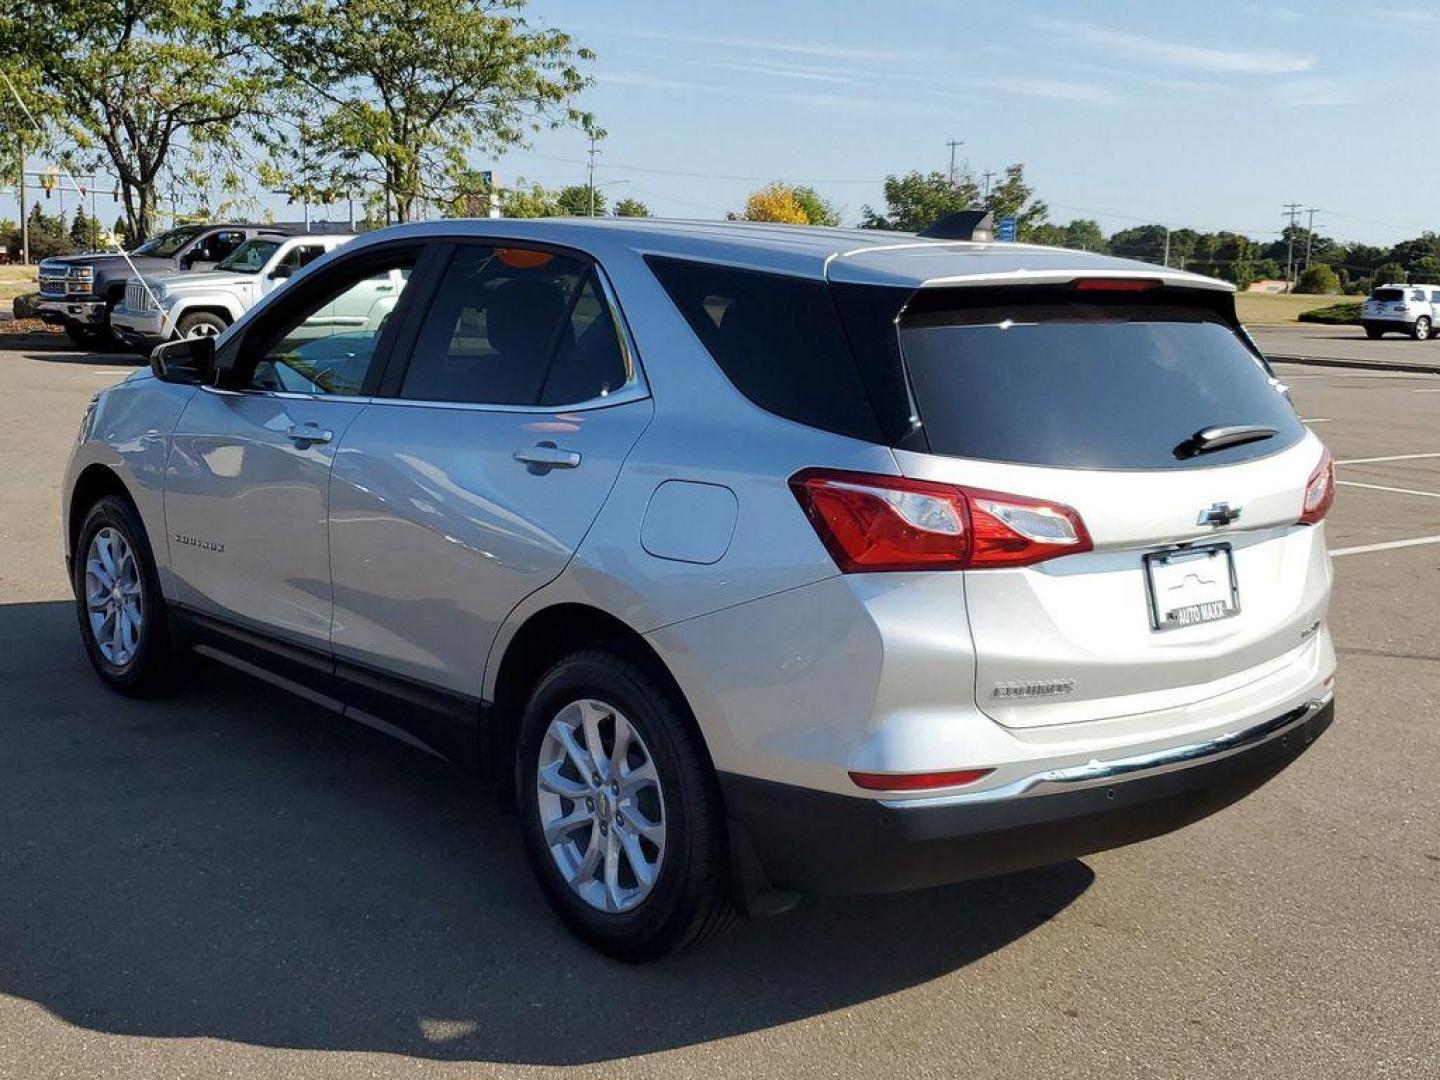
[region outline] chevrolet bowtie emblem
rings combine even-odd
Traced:
[[[1217,528],[1233,523],[1241,517],[1242,510],[1238,507],[1232,508],[1228,503],[1222,502],[1213,503],[1208,509],[1201,510],[1196,521],[1196,525],[1207,525]]]

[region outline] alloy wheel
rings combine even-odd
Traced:
[[[595,909],[612,914],[632,910],[648,897],[658,878],[665,852],[666,828],[663,794],[653,758],[640,733],[618,709],[598,699],[582,699],[564,706],[550,722],[540,749],[536,773],[537,805],[544,841],[562,877],[577,895]]]
[[[117,529],[106,527],[96,532],[90,543],[85,562],[86,605],[90,630],[96,645],[106,660],[115,667],[124,667],[133,660],[139,648],[144,628],[144,612],[139,564],[127,539]]]

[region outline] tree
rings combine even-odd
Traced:
[[[1295,291],[1306,294],[1331,294],[1340,292],[1340,280],[1331,267],[1322,263],[1313,263],[1310,267],[1304,270],[1299,277]]]
[[[555,198],[559,213],[572,216],[598,216],[605,214],[606,202],[604,194],[597,189],[593,189],[587,184],[577,184],[564,187]]]
[[[973,178],[966,176],[953,179],[941,172],[924,173],[913,171],[903,176],[887,175],[883,185],[886,208],[883,214],[866,205],[862,209],[861,227],[915,232],[922,230],[943,216],[975,207],[979,202],[980,191]]]
[[[69,229],[69,235],[72,242],[76,247],[85,250],[95,250],[99,245],[98,240],[99,222],[87,216],[82,205],[77,207]]]
[[[1403,265],[1393,262],[1387,262],[1378,267],[1373,277],[1376,285],[1395,284],[1404,284],[1408,282],[1408,276]]]
[[[121,183],[129,235],[143,240],[154,226],[160,175],[187,152],[181,147],[236,147],[239,123],[260,111],[269,76],[248,52],[252,33],[265,16],[252,13],[246,0],[9,0],[0,19],[0,53],[38,74],[30,99],[63,141],[83,152],[97,149]]]
[[[125,216],[117,217],[111,231],[117,243],[128,250],[134,246],[133,237],[129,232],[128,223]]]
[[[644,203],[636,199],[627,197],[618,201],[615,205],[613,212],[616,217],[652,217],[651,211]]]
[[[820,226],[839,226],[840,216],[834,205],[820,196],[811,186],[795,186],[791,190],[796,202],[804,213],[809,224]]]
[[[70,238],[69,227],[62,216],[45,214],[40,204],[36,202],[27,216],[28,233],[32,260],[73,253],[77,246]],[[19,240],[17,229],[16,246],[17,251]]]
[[[728,215],[731,219],[792,224],[810,224],[810,219],[792,187],[781,182],[776,181],[751,193],[747,200],[745,209],[737,214]]]
[[[1017,221],[1017,239],[1024,241],[1029,240],[1034,229],[1045,221],[1049,210],[1044,202],[1034,198],[1033,188],[1024,180],[1023,165],[1018,163],[1007,166],[1002,180],[991,189],[984,202],[985,208],[991,211],[995,218],[1014,216]]]
[[[398,221],[411,220],[421,200],[446,198],[456,174],[468,168],[467,154],[476,147],[493,153],[527,143],[529,133],[571,122],[584,124],[589,118],[569,104],[589,83],[576,64],[594,57],[559,29],[531,26],[523,16],[524,0],[278,0],[267,46],[304,91],[317,145],[333,149],[333,172],[360,176],[380,185]]]
[[[516,188],[503,190],[500,194],[500,208],[503,216],[514,218],[532,218],[556,216],[561,212],[553,194],[537,183],[526,186],[525,180],[519,179]]]

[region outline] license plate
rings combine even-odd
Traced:
[[[1238,615],[1240,608],[1232,550],[1228,543],[1146,554],[1144,558],[1151,625],[1155,631],[1164,631],[1202,624]]]

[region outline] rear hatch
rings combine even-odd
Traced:
[[[1374,318],[1392,318],[1403,319],[1407,313],[1407,290],[1396,287],[1384,287],[1375,289],[1365,303],[1363,309],[1364,316]]]
[[[1280,675],[1312,649],[1330,587],[1322,530],[1299,523],[1308,486],[1327,455],[1302,424],[1263,360],[1239,337],[1228,293],[1114,280],[1051,286],[925,289],[916,295],[900,322],[900,344],[929,452],[897,450],[905,475],[1070,507],[1084,524],[1079,550],[1030,565],[967,570],[964,592],[976,651],[976,702],[997,723],[1019,728],[1167,712]]]

